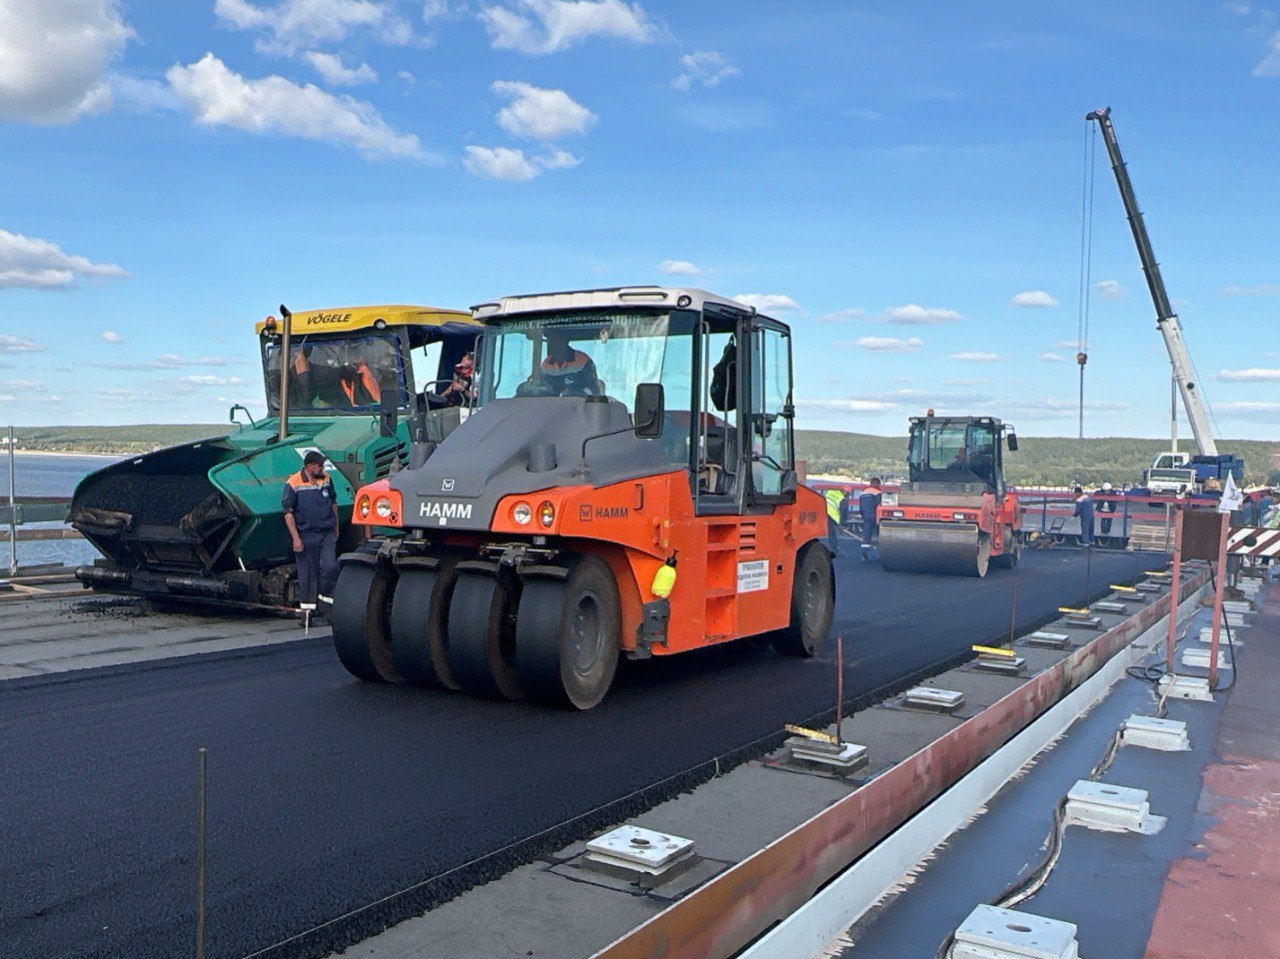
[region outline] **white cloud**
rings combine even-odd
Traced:
[[[701,276],[705,272],[689,261],[673,260],[664,260],[657,266],[658,272],[668,275],[691,276]]]
[[[1079,350],[1079,343],[1075,340],[1062,340],[1055,344],[1054,349],[1059,350],[1069,350],[1074,352]]]
[[[231,70],[210,52],[199,61],[188,66],[174,65],[166,74],[170,84],[199,124],[212,127],[228,126],[251,133],[283,135],[352,147],[368,158],[429,159],[415,135],[399,133],[389,126],[371,104],[321,90],[313,85],[300,86],[276,75],[250,81]]]
[[[730,133],[764,129],[774,125],[776,111],[773,105],[767,102],[747,103],[715,103],[690,101],[683,105],[679,111],[680,118],[696,127],[717,133]]]
[[[1058,353],[1054,352],[1044,352],[1039,355],[1040,360],[1048,362],[1065,362],[1065,357]]]
[[[567,169],[575,167],[581,163],[581,159],[566,151],[557,149],[548,154],[534,157],[532,161],[544,170]]]
[[[877,394],[864,394],[858,398],[865,400],[919,408],[942,407],[953,409],[960,407],[967,407],[971,409],[991,404],[994,398],[988,394],[973,392],[944,392],[933,389],[904,388]]]
[[[242,361],[212,356],[202,356],[191,360],[176,354],[164,354],[153,361],[131,362],[102,362],[90,361],[84,365],[92,367],[106,369],[131,371],[174,370],[186,367],[221,367],[240,365]]]
[[[556,150],[544,155],[527,157],[523,150],[503,147],[466,146],[463,161],[464,168],[470,173],[480,177],[515,182],[522,182],[532,179],[547,170],[566,169],[578,166],[581,160],[564,150]]]
[[[1251,13],[1251,7],[1246,4],[1237,2],[1233,2],[1229,1],[1222,4],[1224,11],[1240,16],[1245,16]]]
[[[416,79],[412,73],[406,70],[399,70],[397,73],[397,77],[406,84],[410,86],[415,85]]]
[[[1069,400],[1043,399],[1044,400],[1006,401],[1001,403],[1000,408],[1006,416],[1015,415],[1024,416],[1035,419],[1064,419],[1078,415],[1079,406],[1077,401]],[[1112,401],[1090,401],[1085,403],[1085,410],[1093,412],[1119,412],[1130,408],[1128,403]]]
[[[576,102],[562,90],[538,88],[527,83],[512,81],[497,81],[490,86],[494,93],[510,98],[510,102],[497,113],[496,120],[501,128],[520,138],[544,141],[555,141],[569,135],[584,134],[597,119],[593,113]]]
[[[430,22],[445,16],[449,13],[449,9],[447,0],[423,0],[422,17],[425,22]]]
[[[1048,308],[1060,306],[1060,302],[1045,291],[1036,290],[1017,293],[1010,301],[1013,305],[1025,308]]]
[[[355,31],[368,31],[385,44],[403,46],[412,42],[414,37],[411,25],[395,13],[395,3],[378,0],[283,0],[273,5],[252,3],[247,0],[215,0],[214,14],[225,27],[265,34],[255,43],[259,52],[293,54],[301,48],[343,43]]]
[[[46,388],[44,384],[38,381],[21,379],[19,380],[0,381],[0,389],[8,393],[42,393],[46,392]]]
[[[1264,283],[1251,287],[1243,287],[1236,285],[1229,285],[1222,288],[1221,292],[1226,295],[1249,296],[1265,296],[1276,295],[1280,290],[1276,285],[1268,283]]]
[[[1247,368],[1249,369],[1230,370],[1224,369],[1219,371],[1215,378],[1220,381],[1235,382],[1280,382],[1280,369],[1260,368]]]
[[[46,240],[28,237],[0,229],[0,288],[22,288],[48,290],[74,288],[78,277],[97,278],[123,278],[129,276],[119,265],[94,263],[82,256],[67,254],[56,244]]]
[[[967,362],[995,362],[1000,360],[1001,358],[998,354],[989,352],[961,352],[959,353],[949,354],[947,358],[951,360]]]
[[[820,317],[820,322],[831,324],[845,323],[851,320],[862,318],[866,316],[866,310],[859,308],[850,308],[833,312]]]
[[[1124,297],[1125,293],[1124,289],[1119,281],[1112,279],[1106,279],[1095,282],[1094,288],[1098,295],[1104,300],[1115,301]]]
[[[912,303],[892,308],[886,311],[885,316],[888,322],[901,325],[935,325],[940,323],[958,321],[963,318],[961,314],[953,310],[942,308],[928,308]]]
[[[794,402],[797,407],[819,410],[854,412],[880,412],[889,411],[897,408],[899,404],[892,402],[849,398],[851,399],[799,399]]]
[[[1253,68],[1252,73],[1253,77],[1266,78],[1280,77],[1280,32],[1276,32],[1268,42],[1269,53]]]
[[[489,148],[477,146],[467,146],[463,164],[468,173],[481,177],[516,182],[526,181],[538,176],[541,171],[526,158],[522,150],[503,147]]]
[[[881,352],[910,352],[920,348],[924,345],[922,340],[916,337],[906,339],[891,337],[878,337],[869,336],[856,339],[856,346],[865,350]]]
[[[681,72],[672,82],[672,86],[680,90],[688,90],[696,83],[705,88],[714,88],[725,80],[742,75],[741,71],[729,63],[722,53],[715,51],[695,51],[680,57]]]
[[[169,85],[163,81],[117,74],[109,79],[113,103],[118,108],[122,108],[131,113],[152,114],[160,114],[181,109],[181,104]]]
[[[0,0],[0,120],[53,124],[68,123],[82,116],[103,112],[111,103],[111,88],[105,76],[112,64],[118,60],[134,31],[124,22],[119,0]]]
[[[0,334],[0,354],[22,354],[43,351],[44,347],[32,340],[7,334]]]
[[[113,387],[94,388],[92,392],[95,397],[113,403],[152,403],[166,398],[144,389]]]
[[[1215,414],[1227,417],[1257,420],[1273,424],[1280,415],[1280,402],[1250,401],[1238,401],[1240,402],[1218,403],[1214,405]]]
[[[327,83],[333,86],[352,86],[375,82],[378,74],[366,63],[362,62],[358,67],[350,68],[345,65],[338,54],[310,51],[303,54],[303,58],[316,70]]]
[[[483,7],[477,14],[490,36],[492,47],[536,55],[562,51],[594,37],[621,39],[639,43],[652,42],[659,33],[639,3],[630,4],[617,0],[514,0],[508,4]]]
[[[221,377],[210,374],[194,374],[178,378],[177,383],[195,386],[215,386],[244,385],[245,380],[237,376]]]
[[[792,297],[782,294],[752,294],[740,294],[733,297],[735,301],[750,307],[754,307],[757,311],[767,313],[801,310],[799,305]]]
[[[116,332],[108,330],[101,333],[101,339],[107,343],[115,345],[123,344],[123,337]]]

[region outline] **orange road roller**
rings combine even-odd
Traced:
[[[995,418],[935,416],[931,415],[911,418],[908,458],[909,481],[903,484],[894,503],[882,504],[878,510],[880,563],[887,570],[984,577],[990,566],[1012,568],[1018,563],[1023,510],[1015,493],[1006,487],[1003,474],[1003,438],[1012,452],[1018,450],[1015,431]]]
[[[597,705],[611,687],[619,657],[665,656],[763,634],[780,653],[811,658],[827,639],[834,608],[833,549],[824,499],[797,480],[793,442],[791,335],[788,326],[741,304],[703,291],[645,286],[509,297],[472,308],[483,324],[471,407],[428,408],[425,400],[410,412],[412,442],[406,467],[357,491],[352,518],[371,533],[363,547],[343,557],[331,615],[336,652],[346,669],[361,680],[457,689],[485,698],[529,699],[583,710]]]

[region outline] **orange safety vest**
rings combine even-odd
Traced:
[[[374,403],[380,402],[380,387],[365,363],[361,362],[357,367],[357,371],[360,381]],[[352,406],[361,405],[356,402],[356,390],[358,383],[344,379],[340,383]]]

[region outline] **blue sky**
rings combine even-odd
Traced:
[[[693,285],[752,300],[795,327],[799,426],[897,434],[923,407],[1003,415],[1027,434],[1074,435],[1085,112],[1110,103],[1141,205],[1222,436],[1280,439],[1280,190],[1280,9],[1247,2],[902,3],[626,2],[619,0],[61,0],[0,0],[0,424],[220,421],[231,401],[263,408],[251,325],[284,301],[296,309],[386,301],[463,307],[501,294],[648,282]],[[1168,365],[1102,145],[1097,146],[1086,429],[1092,435],[1168,435]]]

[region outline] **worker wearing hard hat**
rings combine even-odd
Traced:
[[[1104,495],[1097,504],[1097,511],[1103,515],[1100,519],[1100,533],[1104,536],[1109,536],[1112,528],[1113,516],[1117,509],[1116,499],[1112,498],[1115,494],[1111,483],[1103,482],[1100,492]]]

